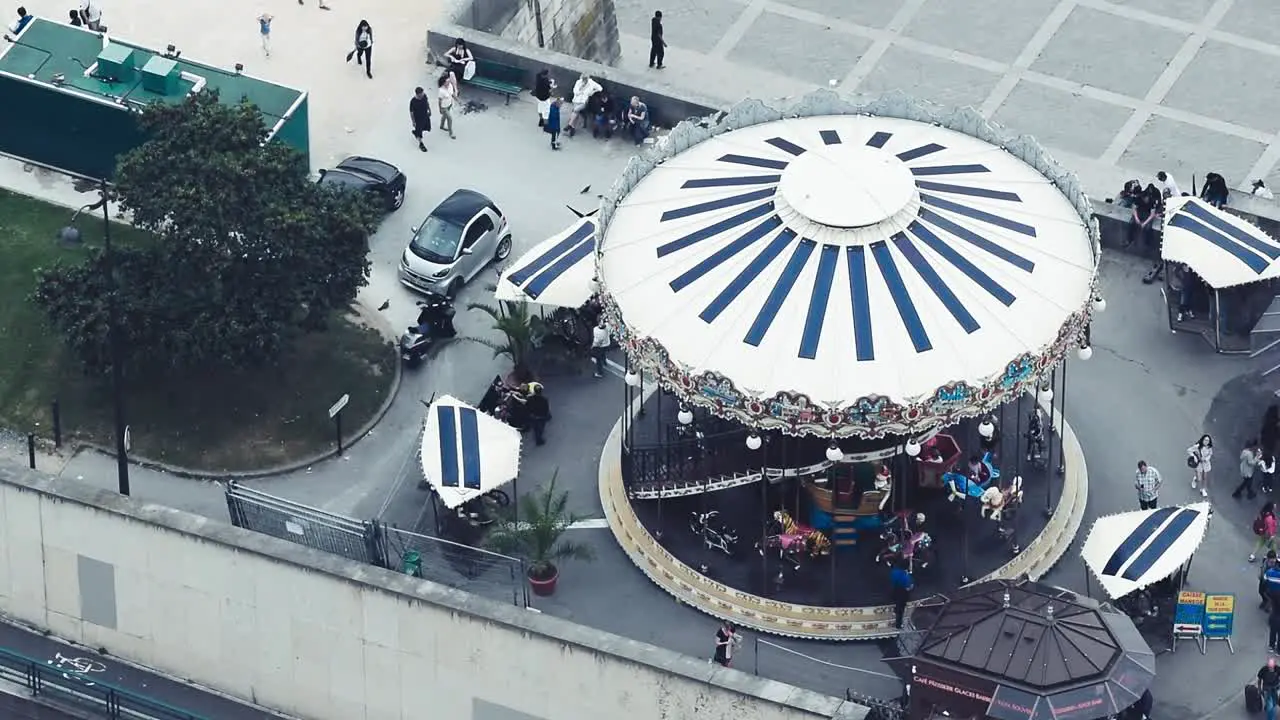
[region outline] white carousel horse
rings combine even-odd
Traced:
[[[1021,476],[1015,476],[1010,484],[1004,488],[994,485],[984,490],[980,498],[980,516],[998,522],[1002,519],[1003,513],[1006,507],[1014,507],[1020,504],[1023,498],[1022,481]]]

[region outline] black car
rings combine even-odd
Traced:
[[[386,162],[361,156],[352,156],[343,160],[334,168],[320,171],[319,184],[325,187],[346,190],[354,190],[370,193],[377,197],[379,203],[389,211],[393,211],[401,207],[405,198],[407,178],[398,168]]]

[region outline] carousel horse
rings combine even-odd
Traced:
[[[797,572],[800,568],[800,557],[806,553],[813,559],[831,554],[832,544],[828,537],[822,532],[807,526],[798,524],[784,509],[773,512],[770,531],[763,544],[757,543],[757,547],[763,556],[766,549],[778,549],[780,559],[788,560]]]
[[[944,473],[942,477],[944,485],[948,491],[949,500],[953,502],[967,498],[980,499],[991,484],[1000,478],[1000,470],[994,466],[990,452],[984,454],[976,468],[970,468],[968,474],[952,471]]]
[[[891,567],[901,560],[920,569],[925,569],[931,564],[933,557],[931,535],[921,529],[927,517],[922,512],[910,517],[904,518],[900,529],[890,529],[883,533],[880,538],[888,543],[876,556],[876,563],[884,562]]]
[[[1006,509],[1011,511],[1021,504],[1023,496],[1021,476],[1015,476],[1010,484],[1003,488],[998,485],[993,485],[985,490],[980,497],[980,516],[1000,523]]]

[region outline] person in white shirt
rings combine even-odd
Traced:
[[[1275,200],[1274,193],[1265,186],[1265,182],[1260,179],[1253,181],[1251,194],[1262,199],[1269,200]]]
[[[596,365],[594,376],[601,379],[604,375],[606,352],[612,341],[602,317],[593,330],[591,353]]]
[[[451,72],[445,71],[438,80],[438,109],[440,114],[439,127],[441,131],[448,131],[450,139],[456,139],[453,128],[452,110],[457,99],[456,79]]]
[[[99,32],[105,32],[105,28],[102,25],[102,14],[100,0],[81,0],[79,7],[79,12],[82,20],[88,29]]]
[[[584,129],[586,125],[585,111],[588,102],[593,95],[603,89],[601,85],[587,74],[583,73],[573,86],[572,100],[573,108],[568,122],[567,131],[570,137],[574,136],[578,119],[582,116]]]
[[[1163,199],[1167,200],[1171,198],[1176,198],[1181,196],[1181,191],[1175,180],[1173,180],[1165,171],[1161,171],[1156,174],[1157,185],[1160,189],[1161,193]]]

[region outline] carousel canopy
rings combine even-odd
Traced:
[[[593,281],[595,270],[593,257],[596,246],[596,226],[593,218],[582,218],[564,231],[540,243],[516,260],[499,280],[495,294],[497,300],[526,301],[546,305],[577,308],[584,304],[594,294]]]
[[[891,117],[849,114],[787,118],[720,132],[660,161],[616,202],[601,241],[598,273],[624,343],[637,359],[687,399],[727,411],[749,424],[823,434],[876,434],[887,425],[918,429],[998,404],[1007,392],[1026,386],[1073,344],[1089,310],[1098,258],[1092,225],[1054,182],[1000,146],[935,124]]]
[[[518,473],[521,438],[518,430],[447,394],[439,398],[429,406],[422,439],[421,458],[424,476],[448,508],[454,508],[513,480]]]
[[[1191,505],[1121,513],[1096,519],[1080,555],[1111,598],[1118,598],[1171,576],[1190,559],[1203,540],[1212,513],[1209,503],[1197,503]]]
[[[912,695],[923,694],[938,698],[946,706],[965,714],[970,707],[985,716],[1002,720],[1087,720],[1106,717],[1136,703],[1155,676],[1154,653],[1127,617],[1067,591],[1027,581],[993,581],[964,588],[952,597],[927,600],[913,613],[912,620],[924,633],[913,656],[892,661],[897,665],[908,664],[913,684]]]
[[[1197,198],[1183,197],[1169,200],[1166,209],[1162,248],[1162,255],[1165,260],[1186,264],[1211,287],[1221,289],[1280,277],[1280,243],[1255,226],[1236,216],[1214,207]]]

